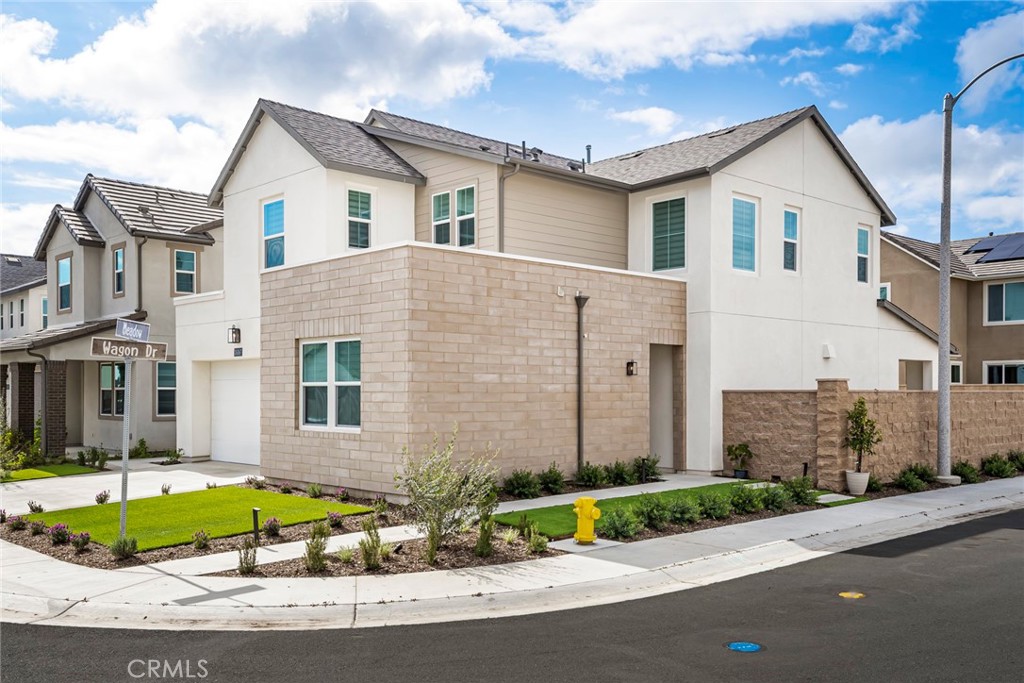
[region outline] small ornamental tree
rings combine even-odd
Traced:
[[[856,453],[856,472],[861,472],[863,457],[875,455],[874,446],[882,440],[881,432],[877,426],[876,421],[868,417],[868,411],[865,399],[861,396],[855,403],[853,409],[847,412],[847,434],[844,440],[844,445]]]
[[[493,495],[497,471],[492,462],[497,453],[491,453],[489,444],[483,457],[460,462],[453,462],[458,429],[457,423],[453,428],[451,437],[443,447],[439,447],[439,437],[435,432],[431,445],[424,448],[423,454],[417,458],[410,455],[407,448],[403,450],[403,471],[395,476],[396,485],[409,499],[409,507],[413,514],[415,527],[426,536],[427,544],[424,558],[431,566],[435,563],[438,550],[446,540],[473,522],[477,517],[491,514],[498,503]]]

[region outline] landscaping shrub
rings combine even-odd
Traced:
[[[412,511],[417,529],[426,536],[425,560],[431,565],[435,563],[437,551],[448,538],[470,524],[476,517],[492,514],[497,500],[492,496],[496,471],[492,463],[494,456],[488,449],[483,458],[472,458],[459,462],[453,462],[458,430],[455,424],[451,437],[444,447],[440,447],[437,434],[419,459],[411,457],[406,449],[403,454],[402,472],[395,477],[398,488],[409,498],[408,508]]]
[[[304,566],[307,572],[312,573],[318,573],[324,571],[327,565],[326,552],[327,539],[330,535],[329,528],[322,522],[316,522],[311,529],[310,533],[310,537],[305,544],[305,551],[302,557]]]
[[[660,477],[657,467],[660,460],[659,456],[650,453],[648,456],[635,458],[632,463],[632,467],[635,479],[639,482],[659,481]]]
[[[672,500],[668,505],[669,519],[673,522],[679,524],[691,524],[700,520],[701,514],[699,506],[689,497],[684,496]]]
[[[260,477],[256,476],[247,476],[244,480],[244,484],[249,487],[257,490],[261,490],[265,489],[266,483],[264,479]]]
[[[200,550],[206,549],[209,546],[210,536],[205,530],[201,529],[193,533],[193,539],[192,544],[195,549]]]
[[[917,476],[912,469],[908,467],[903,469],[895,479],[893,483],[898,487],[903,488],[909,492],[918,492],[923,490],[927,487],[926,483]]]
[[[923,463],[910,464],[906,469],[909,471],[914,473],[922,482],[929,483],[935,483],[937,480],[937,473],[935,469]]]
[[[79,466],[86,466],[86,453],[83,451],[78,451],[76,455],[76,461]]]
[[[343,528],[343,516],[341,513],[334,511],[329,511],[327,514],[327,519],[328,525],[332,528]]]
[[[37,520],[29,522],[29,529],[32,536],[35,536],[43,534],[46,532],[46,524],[42,521]]]
[[[29,500],[27,505],[31,513],[35,513],[36,514],[44,512],[44,507],[40,504],[33,500]]]
[[[172,487],[172,485],[168,483],[161,484],[161,495],[170,495]]]
[[[344,564],[353,564],[355,560],[355,550],[351,547],[343,547],[337,551],[337,558]]]
[[[869,474],[868,482],[866,488],[866,492],[878,492],[882,491],[882,484],[880,480],[873,474]]]
[[[960,477],[962,483],[969,484],[978,483],[980,479],[979,471],[974,465],[964,460],[960,460],[953,464],[951,468],[951,474]]]
[[[1024,472],[1024,450],[1009,450],[1007,453],[1007,460],[1020,472]]]
[[[737,486],[732,489],[730,502],[733,509],[740,514],[750,514],[762,511],[764,508],[763,490],[749,486]]]
[[[813,480],[808,476],[792,478],[782,482],[782,485],[790,495],[795,505],[812,505],[816,503],[819,493],[814,489]]]
[[[377,494],[372,502],[372,507],[376,516],[382,518],[386,518],[389,510],[387,499],[383,494]]]
[[[501,535],[502,540],[508,545],[511,545],[515,543],[521,535],[518,529],[513,527],[504,530]]]
[[[534,554],[539,554],[544,552],[547,548],[549,539],[544,535],[538,532],[533,532],[528,539],[528,547],[530,552]]]
[[[269,517],[263,522],[262,529],[265,535],[269,537],[276,537],[280,535],[281,524],[279,519],[275,517]]]
[[[279,489],[280,493],[289,494],[294,490],[289,481],[285,481],[280,484]]]
[[[604,515],[603,534],[610,539],[627,539],[636,536],[642,528],[642,524],[630,509],[622,508],[613,508]]]
[[[7,514],[5,509],[0,509],[0,524],[6,523],[7,519]]]
[[[47,533],[48,533],[52,545],[61,545],[69,542],[71,533],[69,528],[64,523],[57,523],[50,527]]]
[[[86,532],[71,534],[70,539],[70,543],[75,550],[79,553],[84,552],[87,548],[90,542],[90,534]]]
[[[635,485],[638,481],[636,474],[632,467],[623,461],[617,460],[613,463],[604,467],[607,482],[613,486],[620,486]]]
[[[105,470],[109,458],[109,454],[103,450],[99,450],[96,466],[97,470]]]
[[[112,542],[109,548],[110,552],[116,559],[121,560],[127,559],[132,557],[137,553],[138,547],[137,538],[130,536],[121,536]]]
[[[669,521],[670,517],[668,508],[664,501],[661,497],[647,493],[643,493],[638,497],[637,501],[633,506],[633,513],[643,526],[656,530],[663,530]]]
[[[340,502],[346,502],[349,498],[349,494],[346,488],[342,487],[338,487],[335,494],[335,498]]]
[[[375,518],[372,516],[368,516],[363,519],[362,526],[364,534],[364,538],[360,539],[358,544],[362,561],[365,569],[369,571],[375,570],[380,568],[382,560],[381,555],[381,540]]]
[[[105,504],[109,501],[110,495],[110,490],[104,490],[95,495],[95,500],[96,504],[101,505]]]
[[[703,516],[710,519],[722,519],[727,517],[732,513],[732,509],[730,499],[724,495],[714,492],[705,491],[698,495],[697,502]]]
[[[129,458],[147,458],[151,455],[148,449],[148,445],[145,438],[140,438],[135,446],[129,449]]]
[[[869,418],[865,399],[861,396],[855,403],[853,409],[847,412],[847,432],[843,444],[856,454],[855,472],[862,472],[862,463],[864,456],[871,456],[875,454],[874,446],[882,440],[881,430],[877,426],[876,421]]]
[[[562,493],[565,488],[565,478],[562,471],[554,461],[548,468],[537,475],[538,480],[541,488],[551,494],[556,495]]]
[[[382,543],[380,550],[380,555],[382,563],[388,561],[392,556],[396,550],[396,545],[392,543]]]
[[[540,496],[541,492],[541,485],[537,475],[530,471],[525,469],[515,469],[503,482],[502,489],[507,494],[519,498],[535,498]]]
[[[237,551],[239,555],[238,568],[239,575],[251,575],[255,570],[257,565],[256,556],[256,544],[251,537],[247,536],[243,540],[241,548]]]
[[[478,536],[474,551],[478,557],[489,557],[493,552],[492,538],[495,527],[495,521],[490,517],[480,519]]]
[[[322,497],[322,485],[318,483],[309,483],[306,488],[306,492],[309,497],[314,499],[318,499]]]
[[[28,526],[26,521],[23,517],[16,515],[8,517],[7,522],[8,528],[13,531],[19,531],[23,530]]]
[[[536,527],[536,523],[531,521],[526,513],[521,513],[516,523],[515,527],[517,531],[524,539],[528,538],[530,531]]]
[[[576,474],[575,483],[580,486],[591,488],[596,488],[606,484],[606,477],[604,469],[600,466],[585,462]]]
[[[1006,459],[998,454],[994,454],[982,460],[982,471],[989,476],[1001,478],[1006,478],[1015,476],[1017,471],[1016,467]]]
[[[792,497],[787,489],[782,486],[769,486],[763,490],[763,495],[762,499],[765,508],[773,512],[781,513],[786,512],[792,508],[793,504]]]

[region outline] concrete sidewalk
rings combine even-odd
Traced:
[[[390,576],[273,579],[196,576],[155,566],[106,571],[68,564],[9,543],[0,543],[2,621],[75,626],[205,630],[345,628],[490,618],[612,603],[703,586],[987,515],[1024,507],[1024,479],[1016,478],[889,498],[621,545],[598,544],[593,550],[507,565]]]

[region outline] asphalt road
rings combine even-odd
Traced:
[[[284,681],[378,682],[547,681],[702,681],[915,681],[1014,682],[1024,681],[1024,586],[1024,510],[969,522],[705,588],[608,606],[525,617],[413,627],[297,632],[118,631],[4,624],[0,629],[0,677],[4,683],[185,680],[258,683]],[[730,641],[752,641],[764,646],[759,653],[730,652],[724,645]],[[838,597],[843,590],[862,593],[860,600]],[[157,660],[155,670],[133,660]]]

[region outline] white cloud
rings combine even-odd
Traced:
[[[888,28],[883,28],[863,22],[856,24],[850,36],[846,42],[846,47],[856,52],[876,51],[883,54],[892,51],[901,49],[903,45],[910,43],[920,37],[914,30],[920,22],[920,11],[916,5],[906,5],[902,19]]]
[[[638,124],[646,127],[648,135],[655,136],[667,136],[677,124],[681,122],[681,117],[673,111],[660,107],[648,107],[627,111],[619,112],[611,111],[608,117],[614,120]]]
[[[831,100],[828,106],[832,109],[839,110],[843,110],[849,107],[847,104],[841,101],[837,100]]]
[[[0,207],[0,223],[4,227],[0,234],[0,252],[25,255],[33,253],[46,221],[53,207],[53,204],[33,203],[18,204],[2,203]]]
[[[11,185],[37,189],[58,190],[75,192],[80,187],[82,179],[76,178],[58,177],[37,172],[33,173],[14,171],[9,176],[7,180]]]
[[[805,71],[793,76],[787,76],[780,81],[780,85],[785,86],[793,85],[794,86],[804,86],[814,94],[819,97],[824,97],[826,94],[826,86],[814,72]]]
[[[822,56],[828,53],[828,48],[819,48],[805,49],[798,47],[794,47],[785,55],[778,59],[778,63],[783,66],[794,59],[798,59],[818,57]]]
[[[840,136],[859,164],[911,234],[924,238],[933,238],[938,228],[938,215],[941,196],[941,147],[942,123],[940,114],[930,113],[909,121],[886,121],[877,115],[851,123]],[[954,135],[952,226],[954,236],[965,237],[990,231],[1024,230],[1024,134],[995,127],[985,129],[973,126],[955,128]]]
[[[862,72],[866,68],[862,65],[851,63],[845,63],[834,68],[835,71],[840,74],[846,76],[855,76]]]
[[[966,32],[959,42],[956,55],[962,86],[992,65],[1011,55],[1024,53],[1024,10],[985,22]],[[963,107],[975,112],[983,110],[987,102],[1000,96],[1012,87],[1024,84],[1024,63],[1018,61],[1000,67],[983,77],[963,97]]]

